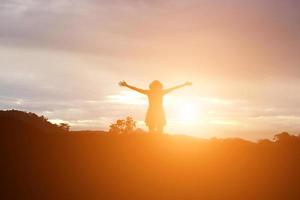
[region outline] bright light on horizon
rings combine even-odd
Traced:
[[[188,100],[183,100],[185,101],[180,101],[179,105],[175,104],[173,106],[175,110],[176,108],[176,118],[178,118],[179,122],[182,123],[192,125],[199,123],[199,120],[201,120],[201,110],[199,109],[199,105]]]

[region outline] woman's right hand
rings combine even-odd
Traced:
[[[193,83],[188,81],[184,84],[187,86],[191,86],[192,84]]]
[[[124,87],[122,86],[127,86],[128,85],[124,80],[119,82],[119,86]]]

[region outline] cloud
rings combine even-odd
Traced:
[[[33,48],[40,48],[92,54],[99,56],[109,57],[113,60],[127,63],[126,70],[137,70],[137,66],[160,68],[167,72],[172,70],[176,73],[184,74],[182,66],[189,71],[219,78],[250,80],[261,79],[268,77],[286,77],[298,79],[300,74],[300,60],[297,53],[300,49],[300,42],[299,3],[291,0],[287,1],[235,1],[231,0],[223,1],[138,1],[134,0],[120,1],[99,1],[91,0],[81,1],[55,0],[49,1],[29,0],[25,1],[7,0],[0,5],[0,45]],[[122,72],[123,66],[113,66]]]

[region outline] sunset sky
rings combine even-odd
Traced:
[[[194,86],[175,91],[164,98],[168,121],[166,132],[174,134],[184,134],[202,137],[239,137],[249,139],[266,138],[283,131],[300,134],[300,0],[197,0],[105,0],[1,0],[0,5],[0,109],[15,109],[35,112],[48,118],[53,122],[69,122],[73,130],[89,129],[94,130],[107,130],[110,123],[117,119],[129,115],[138,121],[138,127],[145,129],[143,121],[147,106],[147,99],[142,95],[118,86],[119,80],[125,80],[130,84],[146,89],[151,81],[157,79],[163,81],[165,88],[191,80]]]

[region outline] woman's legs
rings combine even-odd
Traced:
[[[163,130],[164,126],[163,125],[159,125],[158,127],[157,125],[157,131],[159,134],[163,134]]]
[[[155,133],[155,126],[154,125],[150,125],[148,126],[149,130],[149,133],[152,133],[150,134]]]
[[[163,132],[164,126],[162,125],[154,125],[152,124],[148,126],[149,132],[150,133],[154,133],[163,134]]]

